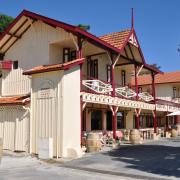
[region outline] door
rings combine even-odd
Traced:
[[[106,123],[107,127],[106,129],[111,131],[112,129],[112,111],[107,111],[106,119]]]

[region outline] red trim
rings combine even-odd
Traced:
[[[29,75],[41,73],[54,71],[63,70],[68,70],[74,67],[82,64],[83,62],[84,64],[84,58],[80,58],[82,59],[78,59],[62,64],[49,65],[36,67],[33,69],[28,70],[23,72],[23,75]]]
[[[116,137],[117,123],[117,117],[116,108],[117,107],[113,106],[113,113],[114,111],[113,118],[113,123],[112,121],[113,125],[112,123],[113,131],[113,136],[114,140]]]
[[[136,96],[136,100],[138,100],[138,84],[137,71],[137,67],[138,66],[134,65],[135,73],[135,82]]]
[[[29,17],[35,20],[40,20],[49,25],[56,27],[56,26],[62,28],[75,34],[78,35],[78,34],[83,37],[87,38],[95,44],[101,45],[104,48],[109,50],[109,49],[117,53],[121,53],[127,44],[130,37],[133,33],[136,38],[139,48],[140,53],[142,57],[144,66],[157,73],[159,73],[159,71],[148,66],[145,62],[145,60],[139,43],[135,32],[134,28],[131,30],[127,38],[123,44],[123,46],[119,49],[113,46],[97,37],[85,31],[78,27],[59,21],[43,16],[26,10],[23,10],[17,17],[5,30],[0,37],[0,41],[6,34],[11,33],[9,32],[12,28],[18,21],[23,16]]]
[[[157,113],[155,108],[153,118],[154,132],[155,133],[157,133]]]
[[[55,27],[59,27],[71,32],[75,34],[78,34],[87,38],[94,41],[94,43],[97,43],[102,46],[106,49],[110,49],[116,52],[120,52],[120,50],[102,40],[95,36],[85,31],[78,27],[59,21],[43,16],[26,10],[23,10],[16,18],[5,30],[2,34],[0,38],[0,40],[7,34],[18,21],[23,16],[29,17],[36,20],[40,20],[47,24]]]
[[[140,117],[141,116],[137,115],[135,117],[135,123],[136,129],[139,129],[140,125]],[[136,110],[139,111],[139,109]]]
[[[156,104],[156,97],[155,84],[155,76],[152,72],[152,95],[154,99],[154,104]],[[154,129],[154,133],[157,133],[157,114],[156,109],[155,107],[153,118]]]

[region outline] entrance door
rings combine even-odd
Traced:
[[[91,130],[102,130],[102,111],[100,110],[93,110],[91,114]]]
[[[107,119],[106,117],[107,130],[112,130],[112,111],[107,111],[107,117],[106,115]]]

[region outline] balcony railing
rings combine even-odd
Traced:
[[[92,79],[93,80],[83,80],[82,83],[85,87],[97,93],[104,94],[110,94],[112,90],[112,86],[109,84],[105,83],[100,80],[96,80]]]
[[[180,103],[180,97],[175,97],[177,98],[173,98],[172,101],[175,103]]]
[[[93,78],[89,77],[91,78],[89,78],[82,80],[83,90],[84,91],[90,93],[100,94],[109,95],[111,96],[113,89],[111,84],[102,80]],[[135,100],[135,98],[137,95],[135,91],[129,87],[127,86],[123,87],[119,87],[119,85],[116,85],[115,92],[117,97],[119,97],[127,99],[131,99]],[[143,92],[138,94],[139,99],[143,101],[148,102],[152,101],[154,98],[147,92]]]
[[[155,99],[151,96],[153,95],[151,95],[147,92],[143,92],[138,94],[139,98],[147,102],[149,102]]]

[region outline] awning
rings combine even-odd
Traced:
[[[180,115],[180,111],[176,111],[176,112],[171,113],[166,116],[173,116]]]

